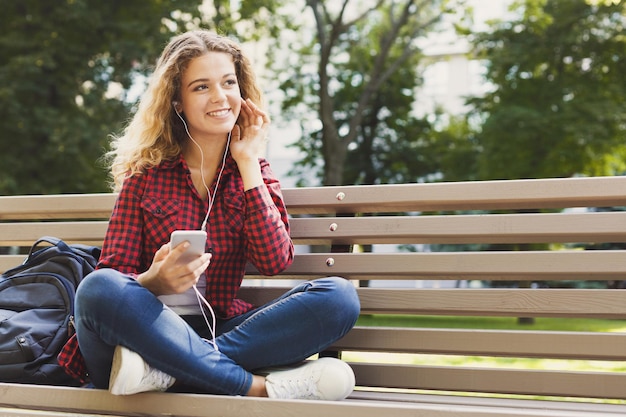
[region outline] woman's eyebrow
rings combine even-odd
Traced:
[[[210,78],[200,78],[189,82],[188,87],[196,83],[201,82],[209,82],[210,80]],[[222,79],[232,77],[230,76],[235,76],[237,75],[233,72],[234,73],[228,73],[222,76]]]

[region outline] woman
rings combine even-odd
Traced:
[[[80,352],[71,358],[63,354],[67,367],[75,368],[82,354],[92,385],[122,395],[151,390],[179,390],[219,394],[336,400],[345,398],[354,388],[354,374],[347,364],[335,358],[302,361],[327,347],[352,329],[360,310],[354,286],[338,276],[302,283],[277,300],[258,308],[236,298],[248,261],[264,274],[274,276],[292,263],[293,250],[287,214],[279,185],[266,160],[260,158],[270,122],[268,115],[260,109],[262,98],[249,62],[235,42],[207,31],[193,31],[173,38],[163,51],[137,112],[121,137],[114,139],[111,153],[114,188],[119,194],[104,242],[98,269],[83,280],[76,294],[76,331]],[[206,252],[185,263],[179,261],[189,242],[171,248],[169,238],[174,230],[207,230]]]

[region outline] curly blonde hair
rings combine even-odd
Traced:
[[[195,30],[173,37],[164,49],[157,63],[146,90],[140,100],[137,111],[123,132],[122,136],[114,136],[111,143],[111,151],[106,154],[110,161],[113,191],[118,191],[127,177],[140,174],[164,161],[178,157],[187,138],[184,128],[174,109],[173,102],[180,101],[182,77],[191,60],[210,52],[223,52],[232,56],[242,97],[250,99],[257,105],[262,106],[262,94],[257,84],[252,65],[242,52],[240,46],[230,39],[207,30]]]

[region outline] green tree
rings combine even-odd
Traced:
[[[32,0],[7,0],[2,3],[0,46],[0,194],[37,194],[106,191],[106,171],[97,161],[104,153],[111,133],[119,130],[132,105],[128,90],[139,75],[147,73],[170,35],[199,20],[198,0],[110,0],[106,1],[86,0],[46,1]]]
[[[203,2],[205,13],[203,25],[210,27],[220,33],[235,37],[242,43],[251,42],[268,42],[276,41],[279,45],[282,41],[283,30],[289,29],[293,30],[297,28],[293,23],[295,9],[292,7],[292,2],[285,0],[241,0],[237,2],[230,0],[214,0],[210,2]],[[271,48],[267,50],[268,57],[272,57],[277,48]]]
[[[473,114],[484,121],[476,137],[478,156],[478,179],[499,179],[565,177],[578,174],[601,175],[621,173],[626,166],[626,154],[623,140],[626,118],[626,106],[623,99],[626,92],[625,61],[626,39],[622,33],[626,18],[626,5],[622,2],[605,1],[593,2],[562,0],[526,0],[513,3],[511,10],[514,19],[494,23],[489,31],[475,35],[476,55],[487,63],[487,81],[494,87],[486,96],[469,100],[476,110]],[[528,245],[519,245],[518,250],[532,250]]]
[[[302,121],[303,135],[296,146],[307,153],[300,163],[300,173],[312,169],[321,169],[320,176],[324,185],[336,185],[348,183],[398,182],[415,180],[438,170],[424,153],[431,145],[431,125],[411,115],[412,105],[415,99],[414,91],[421,81],[417,69],[421,56],[417,41],[435,29],[445,14],[460,3],[447,1],[381,0],[367,4],[345,0],[340,3],[320,0],[307,0],[306,5],[313,15],[315,22],[314,36],[299,47],[291,46],[297,52],[297,59],[292,57],[289,68],[282,66],[277,70],[285,96],[282,109]],[[315,113],[314,121],[307,120],[307,114]]]
[[[475,37],[478,56],[487,61],[487,81],[494,86],[493,91],[484,97],[471,100],[476,112],[485,118],[482,130],[478,135],[479,157],[479,176],[485,179],[551,177],[563,177],[577,174],[598,175],[622,173],[626,167],[626,151],[623,138],[626,128],[626,37],[622,31],[626,22],[626,2],[590,2],[563,0],[527,0],[514,3],[512,10],[517,19],[494,23],[492,30]]]

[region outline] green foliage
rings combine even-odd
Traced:
[[[479,56],[487,61],[488,68],[487,79],[495,89],[483,98],[470,101],[485,120],[478,138],[481,153],[479,160],[479,177],[486,179],[560,177],[578,174],[599,175],[621,174],[626,166],[623,138],[626,128],[626,80],[625,37],[622,32],[626,21],[626,2],[594,4],[565,0],[529,0],[516,3],[513,9],[520,19],[495,24],[493,31],[476,36],[476,45]]]
[[[477,179],[477,160],[479,153],[475,129],[472,128],[464,116],[448,116],[439,111],[435,113],[436,119],[433,125],[444,127],[434,129],[428,136],[432,144],[427,148],[427,152],[421,157],[430,159],[435,175],[431,180],[452,181],[468,181]],[[446,119],[440,121],[437,119]]]
[[[433,149],[438,147],[432,126],[428,121],[416,117],[412,111],[415,100],[415,91],[422,81],[418,68],[422,57],[416,41],[435,30],[442,16],[451,10],[448,1],[383,0],[366,4],[358,2],[344,1],[341,8],[332,7],[331,2],[310,0],[306,2],[315,19],[316,33],[313,38],[304,40],[297,49],[299,64],[280,66],[281,88],[285,93],[283,109],[287,115],[302,120],[303,137],[294,145],[306,155],[291,174],[309,176],[313,170],[324,185],[390,182],[414,182],[440,171],[437,158],[433,158]]]
[[[180,21],[172,16],[174,9],[188,13],[183,17],[198,16],[198,0],[110,0],[106,1],[86,0],[45,1],[31,0],[8,0],[3,2],[0,25],[3,29],[0,35],[0,132],[0,194],[38,194],[106,191],[106,170],[97,162],[106,149],[109,135],[119,130],[131,107],[127,91],[137,76],[147,72],[173,31],[183,28]]]
[[[237,7],[233,7],[233,2],[229,0],[215,0],[211,2],[205,2],[203,7],[207,8],[204,25],[210,27],[220,33],[235,37],[242,43],[248,42],[265,41],[269,39],[279,40],[284,29],[296,29],[292,22],[292,13],[284,10],[285,6],[291,3],[284,0],[241,0],[237,2]],[[274,50],[268,51],[271,57]]]

